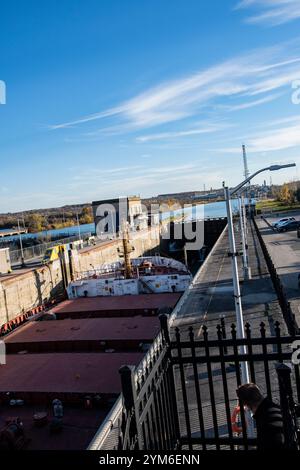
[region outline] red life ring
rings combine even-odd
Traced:
[[[240,414],[240,407],[238,404],[234,409],[232,413],[231,418],[232,429],[233,433],[242,434],[243,430],[242,426],[240,426],[238,425],[238,421]],[[247,420],[245,420],[246,428],[247,426]]]

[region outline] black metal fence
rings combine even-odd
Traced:
[[[261,246],[267,265],[268,269],[270,273],[274,288],[277,294],[279,302],[288,330],[291,335],[299,334],[299,327],[296,322],[295,315],[292,311],[291,306],[284,291],[284,287],[281,282],[280,277],[278,276],[276,268],[269,253],[260,231],[257,226],[255,219],[253,217],[253,223]]]
[[[23,255],[25,261],[29,261],[38,258],[40,258],[46,254],[46,250],[57,245],[66,244],[79,240],[78,234],[73,236],[67,237],[61,239],[57,239],[53,241],[46,243],[42,243],[23,248]],[[22,262],[22,251],[19,249],[10,249],[10,260],[12,265],[17,264]],[[81,239],[83,242],[83,246],[88,246],[88,240],[92,233],[86,233],[81,235]]]
[[[137,371],[127,366],[121,369],[124,403],[122,424],[119,445],[121,449],[173,450],[178,449],[202,450],[213,449],[249,449],[257,447],[256,431],[252,420],[237,400],[236,389],[242,382],[241,365],[246,365],[251,381],[257,384],[264,394],[281,405],[285,426],[285,440],[287,448],[299,448],[299,439],[296,403],[300,402],[300,377],[298,364],[292,364],[293,345],[295,340],[300,340],[300,336],[281,336],[280,324],[276,323],[274,336],[267,336],[263,322],[253,337],[250,325],[245,325],[246,339],[237,339],[235,324],[231,326],[228,334],[224,336],[224,325],[218,325],[215,331],[210,331],[203,325],[201,332],[195,332],[192,327],[187,331],[176,330],[172,336],[169,330],[167,316],[161,315],[162,331],[141,367]],[[232,411],[240,405],[240,422],[233,427],[232,420]]]
[[[155,450],[160,449],[171,450],[179,447],[179,427],[174,377],[169,345],[170,341],[168,335],[161,332],[156,339],[151,349],[137,370],[126,365],[120,369],[124,401],[123,414],[119,445],[121,449],[131,450],[138,449],[144,449]],[[163,325],[167,316],[161,315]]]

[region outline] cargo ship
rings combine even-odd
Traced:
[[[138,366],[160,330],[158,315],[162,312],[172,312],[191,279],[191,275],[185,265],[172,259],[156,256],[131,259],[128,241],[124,236],[123,260],[99,267],[89,272],[81,273],[67,287],[68,298],[50,309],[35,316],[3,338],[6,348],[6,364],[0,365],[0,449],[15,450],[19,449],[42,450],[74,450],[87,449],[102,423],[120,395],[121,385],[119,370],[124,364]]]

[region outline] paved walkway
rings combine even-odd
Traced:
[[[197,328],[198,334],[201,334],[201,325],[205,324],[210,326],[219,322],[220,316],[224,315],[228,326],[235,322],[235,310],[234,306],[231,261],[228,255],[228,236],[227,230],[214,248],[209,258],[196,277],[192,286],[182,306],[177,313],[174,325],[181,329],[193,325]],[[244,318],[245,323],[250,322],[253,327],[258,327],[261,321],[269,322],[271,317],[275,321],[283,322],[281,312],[268,270],[253,226],[248,224],[248,250],[250,263],[252,271],[252,279],[248,281],[243,281],[242,264],[242,259],[238,257],[241,284],[242,302]],[[237,248],[240,249],[240,239],[237,224],[236,227]],[[265,315],[267,309],[269,314]]]
[[[195,331],[195,339],[200,339],[202,335],[202,325],[207,324],[210,338],[216,337],[216,326],[219,322],[221,314],[225,316],[227,334],[230,338],[230,327],[235,320],[231,266],[231,260],[228,256],[228,234],[226,230],[197,276],[174,321],[173,326],[178,326],[183,337],[187,339],[188,327],[192,325]],[[260,336],[259,328],[262,321],[266,324],[267,335],[274,335],[274,323],[279,320],[283,330],[286,334],[285,326],[277,298],[253,225],[249,222],[248,233],[249,258],[252,271],[252,279],[243,282],[242,269],[242,258],[238,259],[240,273],[244,322],[250,322],[253,336]],[[224,387],[220,363],[211,364],[213,377],[213,388],[218,432],[220,436],[228,435],[226,412],[224,401]],[[214,437],[213,414],[207,364],[198,365],[198,377],[202,399],[202,410],[206,437]],[[193,436],[199,436],[199,425],[197,401],[195,393],[195,380],[192,365],[188,364],[184,367],[185,381],[192,432]],[[237,383],[235,367],[227,363],[226,372],[230,410],[232,411],[237,403],[236,391]],[[186,424],[182,396],[182,387],[179,370],[175,373],[176,391],[178,396],[180,425],[182,434],[186,434]],[[260,387],[263,393],[267,392],[264,367],[263,363],[254,363],[256,382]],[[273,397],[278,399],[278,383],[274,366],[270,369]],[[237,224],[236,227],[237,247],[239,250],[240,238]]]

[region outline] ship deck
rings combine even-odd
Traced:
[[[145,355],[141,352],[113,353],[74,353],[7,354],[7,364],[0,366],[0,431],[5,428],[8,421],[18,419],[22,422],[25,437],[24,448],[28,449],[49,450],[71,450],[86,449],[97,430],[107,415],[121,391],[121,381],[119,370],[125,364],[137,365]],[[62,428],[59,433],[51,433],[51,424],[53,417],[52,402],[55,398],[62,401],[64,409]],[[38,426],[33,416],[40,412],[48,414],[46,421],[42,426]],[[24,403],[12,405],[10,400],[23,400]],[[91,407],[86,407],[87,397],[90,401]]]
[[[122,365],[127,364],[137,365],[143,357],[143,353],[65,353],[15,354],[7,354],[7,364],[0,366],[0,399],[5,399],[7,392],[28,403],[45,403],[56,398],[62,399],[66,403],[79,403],[85,395],[100,395],[106,398],[110,398],[119,394],[121,389],[119,370]]]
[[[149,294],[118,296],[96,297],[79,298],[65,301],[50,310],[56,314],[57,319],[70,318],[105,317],[118,316],[149,315],[155,315],[161,309],[165,307],[169,307],[173,309],[182,295],[181,293],[164,293],[160,294]]]
[[[5,339],[6,349],[7,353],[17,353],[21,351],[34,352],[54,352],[97,351],[113,350],[116,351],[138,351],[141,344],[149,344],[158,333],[160,329],[158,317],[148,317],[134,316],[136,317],[108,318],[72,319],[67,319],[60,321],[33,321],[29,322],[21,328],[9,334]]]
[[[57,319],[42,320],[42,315],[19,327],[3,338],[6,345],[6,365],[0,365],[0,433],[11,420],[18,419],[23,423],[24,437],[23,449],[41,450],[71,450],[86,449],[121,392],[121,380],[119,369],[124,365],[138,365],[144,356],[145,352],[159,331],[159,320],[157,316],[160,310],[167,307],[172,310],[182,295],[177,293],[165,293],[133,296],[82,298],[64,301],[51,309]],[[60,399],[64,408],[61,431],[53,432],[53,416],[52,403],[53,399]],[[36,413],[44,413],[46,418],[42,425],[33,418]],[[12,400],[24,400],[19,404],[13,404]]]
[[[63,429],[58,433],[51,432],[50,427],[52,416],[52,410],[50,406],[36,405],[28,405],[14,408],[6,405],[0,404],[0,430],[5,427],[7,421],[15,418],[19,418],[23,424],[25,435],[25,441],[22,447],[27,450],[85,450],[102,422],[103,422],[112,405],[108,405],[99,409],[84,409],[77,406],[64,406]],[[47,422],[41,427],[35,425],[33,417],[36,412],[46,412],[48,416]]]

